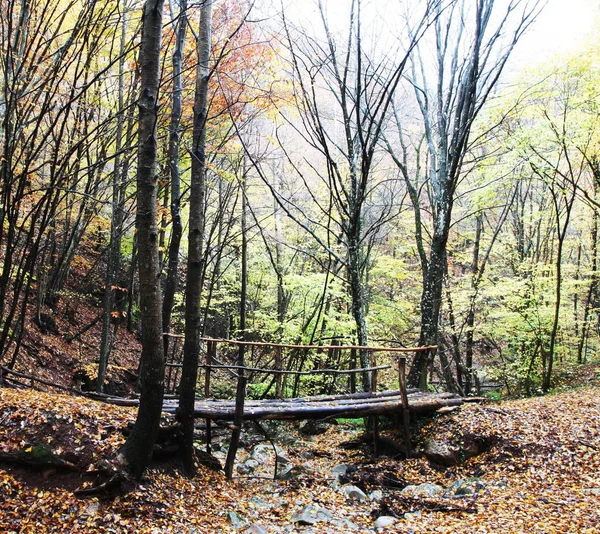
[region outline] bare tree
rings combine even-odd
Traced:
[[[537,0],[511,0],[502,8],[493,0],[456,0],[445,6],[438,5],[436,21],[432,28],[433,36],[425,36],[412,59],[409,76],[422,117],[426,149],[427,178],[431,193],[431,215],[432,219],[429,243],[417,243],[422,264],[423,286],[421,300],[421,327],[419,344],[423,346],[436,345],[438,341],[438,326],[447,261],[446,248],[452,220],[452,212],[457,188],[462,175],[463,163],[472,142],[471,135],[474,122],[492,93],[517,42],[537,16],[541,2]],[[409,384],[425,388],[427,383],[427,371],[434,355],[434,351],[423,351],[415,355],[408,378]],[[423,222],[421,200],[413,189],[411,196],[418,226]],[[426,46],[433,42],[433,53],[428,58]],[[416,238],[423,237],[423,232],[419,227]]]
[[[170,210],[172,222],[172,227],[168,253],[167,271],[164,290],[163,311],[163,325],[165,333],[170,332],[171,316],[178,284],[179,251],[183,230],[183,226],[181,214],[181,181],[180,158],[180,125],[182,112],[183,90],[183,58],[186,33],[188,24],[187,9],[187,0],[178,0],[179,11],[176,15],[173,11],[171,2],[172,17],[175,27],[175,46],[172,57],[173,83],[172,105],[169,132],[168,160],[170,177],[170,189],[171,203]],[[164,336],[165,355],[168,351],[168,336]]]
[[[210,72],[209,65],[211,46],[212,0],[204,0],[200,8],[200,17],[198,39],[198,61],[194,109],[194,120],[191,185],[189,206],[190,210],[186,288],[185,293],[185,337],[182,376],[180,387],[179,419],[182,426],[182,460],[185,473],[191,476],[195,473],[193,441],[194,425],[194,405],[199,357],[202,313],[200,300],[202,289],[204,263],[203,246],[205,225],[206,163],[206,138],[209,76]]]
[[[283,146],[288,163],[305,189],[314,211],[313,215],[292,198],[284,196],[267,178],[266,173],[259,173],[280,207],[305,230],[337,263],[345,268],[358,345],[368,346],[367,309],[368,298],[367,279],[370,251],[379,238],[384,227],[397,213],[400,205],[395,200],[399,195],[394,180],[382,180],[374,175],[377,150],[395,90],[401,79],[410,54],[441,3],[437,0],[427,1],[419,8],[415,32],[402,47],[378,58],[370,57],[363,44],[361,0],[352,0],[345,41],[339,42],[331,28],[323,2],[318,2],[321,28],[324,36],[322,40],[295,29],[283,15],[285,34],[294,80],[295,106],[301,117],[300,127],[282,110],[281,115],[299,134],[312,152],[300,165],[295,162],[292,154]],[[361,350],[359,356],[361,366],[365,368],[370,364],[367,351]],[[362,386],[366,390],[370,388],[368,373],[364,373]],[[326,194],[321,197],[315,192],[324,186]]]
[[[108,153],[114,117],[106,115],[99,100],[108,73],[117,60],[116,55],[103,56],[103,63],[96,62],[101,49],[117,40],[114,24],[115,5],[92,1],[71,13],[67,4],[54,0],[46,2],[9,0],[2,3],[3,15],[0,19],[0,224],[0,246],[3,250],[3,260],[0,272],[0,355],[12,350],[11,366],[16,362],[27,314],[35,290],[38,294],[38,323],[43,327],[48,326],[40,312],[44,304],[55,305],[78,244],[92,218],[102,207],[106,193],[103,172],[109,157]]]
[[[157,122],[160,79],[163,8],[164,0],[147,0],[144,6],[143,25],[140,55],[141,91],[139,102],[139,133],[137,179],[137,210],[136,217],[140,294],[140,311],[142,324],[141,387],[138,414],[130,435],[119,453],[120,462],[137,478],[141,477],[151,460],[153,447],[159,430],[163,398],[165,361],[164,357],[161,304],[160,273],[158,250],[157,205]]]
[[[121,263],[121,246],[126,214],[125,203],[126,190],[128,182],[127,176],[129,167],[128,154],[124,153],[132,141],[133,133],[133,120],[128,121],[127,134],[124,130],[126,123],[125,109],[131,104],[128,100],[126,107],[125,65],[127,49],[128,16],[130,8],[125,1],[120,7],[120,58],[118,68],[117,108],[117,121],[115,135],[115,155],[113,164],[112,183],[111,214],[110,240],[108,249],[103,304],[102,329],[100,343],[100,352],[96,390],[102,392],[109,359],[119,322],[113,316],[117,281]],[[111,328],[114,320],[114,329]]]

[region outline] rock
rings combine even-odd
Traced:
[[[257,460],[250,458],[243,463],[238,465],[235,470],[242,475],[247,475],[253,473],[260,464]]]
[[[250,458],[257,461],[260,464],[265,462],[274,455],[274,451],[272,446],[265,444],[260,444],[253,447],[250,454]]]
[[[308,505],[298,513],[292,516],[291,521],[303,525],[313,525],[319,522],[330,522],[333,518],[332,513],[324,508],[312,504]]]
[[[463,444],[462,453],[465,460],[471,458],[480,454],[486,450],[489,446],[489,439],[471,434],[465,434],[463,437]]]
[[[367,500],[367,496],[361,489],[356,486],[352,485],[345,485],[340,488],[340,491],[346,495],[350,499],[354,499],[363,502]]]
[[[348,466],[344,464],[339,464],[335,466],[331,470],[335,477],[336,476],[342,476],[346,474],[348,470]]]
[[[378,529],[388,527],[393,525],[398,522],[398,519],[392,516],[379,516],[375,522],[375,527]]]
[[[331,427],[331,423],[321,422],[323,421],[305,420],[299,427],[299,432],[306,436],[312,436],[319,435],[324,433]]]
[[[382,500],[384,495],[382,490],[374,490],[368,494],[369,499],[376,502]]]
[[[311,451],[307,450],[309,451],[304,451],[299,455],[304,459],[305,459],[309,460],[314,458],[315,456],[315,454]]]
[[[95,516],[99,511],[100,507],[100,503],[97,501],[93,501],[95,502],[92,502],[85,508],[84,515],[90,516]]]
[[[246,521],[241,515],[234,511],[228,511],[226,515],[228,520],[233,527],[236,528],[243,526]]]
[[[260,463],[258,460],[251,458],[244,462],[246,466],[253,470],[257,469],[259,467]]]
[[[276,458],[278,465],[287,465],[291,463],[291,461],[286,455],[282,453],[278,453],[276,457]]]
[[[345,532],[357,530],[360,528],[354,523],[346,518],[337,519],[333,517],[329,522],[339,528],[344,530]]]
[[[462,438],[462,444],[459,446],[449,445],[445,443],[434,440],[430,440],[427,444],[425,451],[425,455],[430,462],[445,466],[452,466],[457,465],[468,459],[480,454],[488,448],[490,442],[483,437],[470,434],[465,434]]]
[[[401,492],[402,495],[406,495],[412,497],[429,497],[438,495],[444,492],[444,488],[439,485],[427,483],[417,485],[410,485],[405,487]]]
[[[250,527],[245,530],[244,529],[244,534],[267,534],[266,532],[260,525],[256,524],[252,524]]]
[[[281,466],[281,469],[278,468],[276,478],[280,480],[289,480],[301,477],[303,475],[307,474],[311,472],[310,466],[306,464],[296,465],[295,466],[287,465]]]
[[[249,501],[252,506],[261,509],[266,509],[270,508],[270,504],[263,499],[259,498],[261,497],[254,496]]]
[[[445,466],[450,466],[459,465],[461,458],[461,456],[458,450],[447,445],[446,443],[431,440],[426,444],[425,455],[428,460],[434,463]]]
[[[469,480],[460,479],[456,480],[446,491],[445,494],[449,496],[460,496],[471,495],[481,493],[486,490],[486,484],[478,478],[467,479]]]

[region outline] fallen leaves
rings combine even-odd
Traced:
[[[234,532],[227,512],[237,513],[247,526],[259,522],[267,532],[304,532],[307,527],[292,523],[293,516],[310,504],[330,511],[340,523],[316,523],[311,532],[341,533],[349,530],[342,525],[352,523],[360,533],[374,532],[374,516],[383,511],[399,516],[399,521],[384,532],[447,533],[595,533],[600,522],[600,390],[590,389],[491,406],[466,406],[458,412],[440,417],[424,427],[419,439],[423,443],[429,438],[456,440],[461,435],[485,436],[492,444],[488,451],[452,468],[441,468],[420,457],[406,461],[382,458],[374,462],[364,451],[344,450],[339,445],[356,435],[339,426],[309,441],[298,441],[287,451],[294,464],[309,461],[312,470],[295,481],[269,481],[274,468],[269,458],[258,477],[227,479],[203,467],[193,481],[182,477],[169,465],[151,470],[143,483],[127,495],[109,500],[77,499],[72,490],[83,485],[98,465],[115,454],[125,439],[117,429],[125,427],[136,413],[130,408],[103,405],[88,399],[29,391],[0,389],[0,451],[13,454],[46,445],[54,456],[76,464],[80,472],[66,474],[60,471],[45,478],[43,472],[5,464],[0,465],[0,531],[4,533],[155,533],[209,533]],[[430,483],[448,488],[459,479],[469,480],[477,476],[486,488],[462,497],[401,497],[403,486]],[[383,489],[383,500],[352,501],[335,487],[332,469],[336,464],[352,465],[358,478],[349,480],[365,492]]]

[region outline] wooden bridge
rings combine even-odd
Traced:
[[[368,392],[351,394],[331,395],[284,399],[245,400],[243,420],[260,420],[264,419],[279,420],[329,419],[337,417],[350,418],[360,418],[369,416],[401,413],[404,407],[401,390],[390,390],[379,392]],[[424,393],[417,389],[407,390],[407,401],[409,411],[414,414],[433,412],[441,408],[461,405],[462,399],[450,393]],[[195,402],[195,417],[204,419],[232,421],[235,416],[236,400],[200,399]],[[163,405],[163,411],[176,414],[179,401],[166,399]]]
[[[410,433],[410,414],[433,412],[443,407],[458,406],[463,400],[453,394],[424,392],[406,387],[406,353],[434,350],[438,347],[399,348],[389,347],[369,347],[350,345],[290,345],[203,338],[206,345],[204,369],[204,398],[195,401],[195,416],[206,420],[206,449],[210,451],[211,421],[232,421],[232,434],[225,471],[231,476],[242,424],[246,420],[275,419],[279,420],[326,419],[337,417],[356,418],[369,417],[377,453],[378,435],[378,415],[390,415],[401,418],[405,451],[408,458],[411,454]],[[333,378],[327,386],[333,393],[309,396],[294,396],[285,399],[283,394],[288,388],[287,379],[294,378],[293,394],[299,392],[299,379],[310,376],[321,378],[328,376]],[[212,397],[211,385],[214,372],[224,372],[237,381],[236,400],[220,400]],[[273,356],[270,360],[272,368],[245,365],[245,351],[264,350]],[[261,375],[273,377],[260,399],[246,399],[249,382]],[[325,361],[336,366],[322,368],[302,369],[309,351],[325,355]],[[167,365],[167,388],[175,391],[182,364],[172,360]],[[217,357],[217,345],[237,348],[236,364],[224,364]],[[378,391],[380,373],[391,372],[396,376],[386,376],[386,383],[397,381],[397,389]],[[174,395],[167,395],[163,405],[164,412],[177,413],[178,401]],[[356,369],[359,351],[366,351],[370,367]],[[293,351],[306,357],[297,359],[300,364],[294,367],[292,358],[284,358],[284,351]],[[357,375],[362,375],[362,383],[369,385],[370,391],[356,392]],[[340,388],[339,378],[346,378],[348,393],[334,393]],[[390,363],[378,365],[377,355],[386,355]],[[274,398],[265,398],[274,385]],[[341,355],[347,352],[351,353],[345,362]]]
[[[407,390],[406,385],[406,353],[434,350],[438,347],[399,348],[395,347],[366,347],[351,345],[296,345],[203,338],[205,344],[204,381],[204,397],[196,400],[195,407],[196,418],[232,420],[243,404],[243,417],[250,420],[267,419],[295,420],[302,419],[324,419],[334,417],[361,417],[399,412],[403,409],[421,413],[460,404],[462,400],[454,394],[422,392],[417,389]],[[239,352],[258,349],[274,354],[273,367],[245,365],[243,356],[234,364],[223,363],[217,356],[219,345],[237,348]],[[176,413],[178,406],[176,395],[182,365],[174,345],[171,360],[167,364],[164,412]],[[284,358],[284,351],[295,351],[306,356],[309,351],[326,355],[325,360],[330,363],[335,362],[335,367],[303,369],[301,365],[294,369],[291,358]],[[214,382],[213,375],[219,371],[226,374],[228,380],[243,381],[245,388],[237,388],[236,400],[219,400],[211,387]],[[312,377],[322,380],[327,376],[333,377],[326,389],[330,391],[316,396],[300,396],[299,378]],[[260,375],[271,375],[272,379],[262,393],[262,398],[248,400],[248,391],[253,385],[266,383],[265,379],[256,381]],[[397,390],[377,391],[381,373],[391,371],[396,376],[386,376],[386,382],[397,382]],[[357,375],[367,375],[370,392],[357,392]],[[358,351],[366,351],[371,365],[365,368],[356,368]],[[394,361],[381,365],[377,364],[377,354],[383,354]],[[293,388],[288,387],[286,382],[291,376],[294,380]],[[344,361],[340,356],[344,352],[350,352],[350,357]],[[293,394],[286,398],[284,394],[290,388]],[[340,384],[340,379],[346,379],[346,384]],[[336,394],[342,388],[348,392]],[[225,351],[220,352],[221,359]],[[170,336],[177,339],[181,336]]]
[[[378,417],[382,415],[396,416],[402,423],[403,437],[407,457],[411,454],[410,435],[410,414],[431,413],[442,408],[460,405],[464,400],[454,394],[425,392],[406,388],[406,354],[421,351],[432,351],[438,347],[400,348],[394,347],[369,347],[350,345],[292,345],[203,338],[205,349],[203,396],[195,401],[195,417],[206,420],[206,444],[209,452],[211,440],[211,425],[213,421],[231,421],[232,435],[225,472],[230,477],[243,421],[269,419],[286,420],[348,418],[370,417],[376,451],[378,440]],[[177,388],[181,374],[181,347],[177,345],[183,336],[170,335],[173,340],[165,377],[166,389],[163,412],[176,414],[178,410]],[[136,406],[140,400],[136,398],[121,398],[87,392],[86,395],[119,405]],[[71,388],[57,385],[2,367],[3,375],[12,374],[15,378],[30,380],[32,388],[36,382],[74,392]],[[218,386],[237,384],[235,400],[218,399]],[[367,353],[370,366],[363,368],[357,368],[360,352]],[[379,391],[378,385],[383,372],[385,384],[397,385],[396,389]],[[357,391],[357,375],[362,377],[361,384],[369,386],[370,391]],[[302,395],[304,388],[319,389],[320,395]],[[245,354],[251,352],[252,365],[246,365]],[[301,385],[303,381],[317,380],[318,384]],[[248,390],[255,386],[254,395],[248,398]],[[386,357],[386,363],[378,364],[378,357]],[[327,366],[315,368],[315,364],[324,361]],[[234,360],[235,364],[223,363],[223,359]],[[308,354],[313,353],[309,368]],[[225,347],[218,353],[218,345]]]

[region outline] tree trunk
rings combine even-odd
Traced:
[[[140,292],[140,311],[142,323],[141,387],[139,408],[134,426],[126,442],[119,452],[120,461],[135,477],[140,478],[151,460],[153,447],[159,430],[163,399],[165,362],[164,358],[161,307],[160,275],[158,257],[157,204],[157,126],[160,77],[160,56],[162,36],[162,20],[164,0],[147,0],[144,6],[144,12],[140,59],[141,81],[141,93],[139,101],[139,137],[137,179],[137,206],[136,221]]]
[[[559,326],[561,301],[562,295],[562,261],[564,244],[568,229],[574,200],[575,200],[577,190],[574,187],[568,198],[564,193],[564,189],[557,191],[552,191],[556,213],[557,225],[557,237],[558,241],[556,249],[556,256],[555,263],[556,267],[555,282],[555,302],[553,320],[550,336],[547,364],[544,374],[542,386],[544,393],[548,392],[550,388],[555,357],[556,344]],[[560,203],[561,199],[565,202],[565,218],[561,229],[560,220]]]
[[[595,298],[597,293],[598,281],[597,271],[598,267],[598,245],[597,241],[598,237],[598,208],[594,207],[593,216],[593,221],[591,233],[591,241],[592,245],[591,256],[591,279],[588,288],[585,303],[580,336],[578,341],[577,354],[577,363],[582,364],[586,361],[586,357],[584,353],[584,349],[590,328],[590,313],[594,305]]]
[[[241,344],[238,349],[237,365],[241,367],[238,371],[238,378],[236,392],[236,397],[235,410],[233,420],[233,428],[225,465],[225,476],[231,480],[232,476],[235,459],[239,445],[243,421],[245,398],[246,378],[243,367],[245,364],[245,345]],[[247,216],[246,214],[247,208],[246,186],[245,181],[246,179],[245,164],[241,187],[242,191],[242,212],[241,221],[242,225],[241,232],[242,236],[241,259],[241,281],[239,335],[242,341],[246,340],[247,300],[248,265]]]
[[[356,329],[357,342],[359,346],[368,346],[368,341],[367,326],[365,314],[365,308],[366,298],[364,284],[362,279],[360,246],[357,239],[353,239],[349,236],[352,241],[349,245],[348,256],[348,277],[350,286],[352,315],[355,321]],[[359,349],[359,360],[361,368],[366,368],[370,366],[369,352],[363,349]],[[371,384],[368,370],[361,373],[363,391],[369,391],[371,388]]]
[[[443,291],[443,281],[446,268],[446,250],[447,232],[443,234],[434,234],[427,270],[425,274],[421,302],[421,330],[419,340],[419,346],[428,346],[437,345],[438,339],[438,324]],[[408,378],[409,386],[427,389],[427,372],[435,354],[434,350],[418,351],[414,356]]]
[[[205,0],[200,9],[198,49],[198,62],[194,111],[194,121],[190,199],[190,218],[189,222],[187,274],[185,296],[185,336],[182,375],[180,386],[180,408],[178,416],[182,426],[181,457],[185,474],[192,477],[195,473],[193,440],[194,434],[194,404],[199,361],[201,326],[201,313],[200,302],[202,287],[203,259],[202,255],[205,224],[204,206],[206,175],[206,156],[205,152],[211,30],[212,10],[212,0]]]
[[[473,291],[473,295],[466,320],[465,362],[465,378],[464,393],[467,397],[472,391],[473,385],[473,373],[474,337],[475,309],[475,295],[478,289],[479,271],[479,257],[481,242],[481,236],[483,228],[483,220],[481,214],[476,217],[476,232],[474,245],[471,271],[472,271],[471,287]]]
[[[119,70],[118,100],[119,112],[115,143],[115,156],[112,189],[111,216],[111,233],[108,254],[103,301],[103,311],[98,372],[96,387],[96,392],[103,392],[104,381],[110,355],[114,341],[114,337],[111,327],[111,316],[115,303],[115,294],[114,290],[120,266],[121,244],[124,218],[123,199],[123,184],[126,180],[121,163],[121,153],[123,137],[124,115],[124,76],[125,52],[127,32],[127,13],[125,9],[122,16]]]
[[[179,0],[180,9],[176,27],[176,44],[172,59],[173,69],[173,93],[168,153],[171,187],[171,203],[170,207],[172,222],[171,236],[169,245],[162,314],[163,318],[163,326],[165,333],[170,332],[171,316],[178,284],[179,251],[183,229],[180,207],[181,199],[179,151],[180,141],[180,122],[182,110],[182,102],[183,80],[182,72],[183,62],[183,55],[187,25],[187,0]],[[164,336],[165,355],[168,351],[169,336]]]

